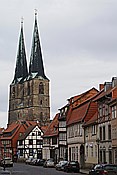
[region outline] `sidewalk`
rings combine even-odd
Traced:
[[[87,169],[80,169],[80,173],[85,174],[89,174],[89,170]]]

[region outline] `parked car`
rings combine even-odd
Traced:
[[[32,157],[28,157],[30,158],[26,159],[25,163],[27,164],[31,164],[29,163],[34,159]]]
[[[80,171],[80,167],[78,161],[69,161],[64,167],[64,171],[67,172],[79,172]]]
[[[36,160],[35,165],[39,166],[43,166],[46,160],[44,159],[37,159],[37,162]]]
[[[64,170],[64,166],[69,162],[67,161],[60,161],[57,165],[56,163],[55,169],[56,167],[56,170],[61,171],[59,170]]]
[[[95,165],[89,172],[89,175],[103,175],[101,174],[105,175],[103,174],[110,175],[117,175],[117,165],[113,164],[99,164]]]
[[[31,165],[35,165],[37,161],[38,160],[34,158],[28,163]]]
[[[6,158],[1,160],[1,166],[5,166],[4,165],[7,167],[13,167],[13,162],[11,158],[10,157],[6,157]]]
[[[55,167],[55,165],[53,159],[49,159],[45,161],[43,167],[47,168],[48,167]]]

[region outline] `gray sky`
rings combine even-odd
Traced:
[[[27,60],[29,62],[34,21],[34,9],[38,9],[38,20],[43,56],[44,63],[47,77],[50,79],[51,112],[51,118],[53,118],[60,108],[66,104],[68,98],[88,90],[93,87],[98,88],[100,83],[104,83],[106,81],[111,81],[112,77],[117,75],[117,0],[42,0],[0,0],[0,76],[0,127],[6,127],[7,121],[9,90],[9,85],[13,79],[16,62],[17,47],[18,43],[21,17],[24,16],[24,30],[27,53]]]

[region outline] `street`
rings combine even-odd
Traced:
[[[44,168],[41,166],[37,166],[27,165],[23,163],[14,163],[14,164],[13,168],[7,168],[5,169],[11,172],[11,174],[16,175],[69,175],[67,174],[71,175],[75,174],[74,175],[78,174],[76,175],[81,175],[81,173],[68,173],[60,171],[58,171],[54,168]]]

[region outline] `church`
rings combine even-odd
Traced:
[[[40,126],[48,125],[50,121],[50,104],[49,85],[50,81],[49,80],[45,74],[42,54],[38,27],[37,12],[35,12],[35,17],[33,33],[32,44],[29,66],[28,68],[27,64],[26,51],[24,37],[23,25],[23,21],[21,21],[21,29],[19,39],[19,44],[17,54],[15,70],[14,77],[12,83],[10,84],[9,101],[8,121],[8,125],[15,121],[21,120],[24,121],[36,121],[40,123]]]

